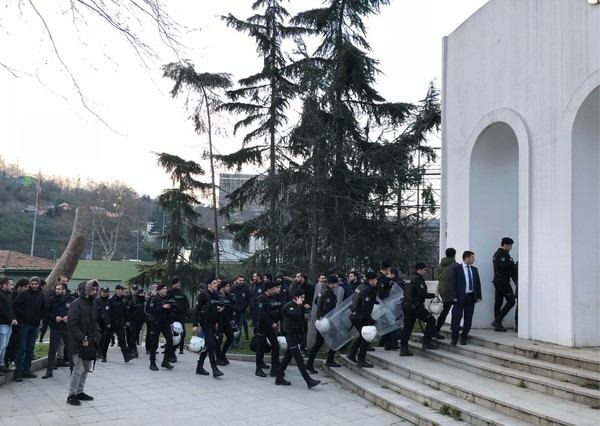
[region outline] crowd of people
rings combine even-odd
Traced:
[[[348,347],[347,358],[361,368],[372,368],[365,355],[374,348],[364,336],[364,329],[375,324],[372,314],[376,304],[390,295],[395,285],[403,289],[402,309],[405,326],[381,336],[379,343],[386,350],[399,350],[399,356],[412,356],[408,344],[416,320],[424,321],[422,350],[437,350],[435,339],[445,338],[440,332],[451,309],[451,345],[467,344],[475,304],[481,300],[481,285],[473,251],[464,251],[461,264],[455,261],[456,249],[448,248],[439,266],[439,285],[437,294],[429,292],[425,283],[426,263],[419,262],[414,265],[414,273],[406,280],[387,262],[382,262],[378,272],[368,271],[362,276],[356,272],[318,275],[316,283],[312,284],[304,273],[299,272],[292,278],[280,272],[275,275],[253,272],[249,286],[242,274],[231,281],[214,277],[200,284],[194,310],[182,286],[181,278],[173,277],[169,285],[162,283],[151,287],[148,295],[136,284],[130,285],[128,295],[123,285],[117,285],[113,294],[95,280],[80,282],[75,291],[70,291],[67,277],[61,274],[48,292],[43,291],[44,281],[37,277],[19,279],[16,284],[8,277],[0,277],[0,376],[9,373],[14,362],[13,380],[18,382],[38,376],[30,370],[36,342],[50,329],[47,369],[42,379],[50,378],[59,366],[69,365],[71,372],[67,403],[75,405],[94,399],[83,391],[87,374],[95,360],[106,363],[109,345],[118,344],[125,364],[140,356],[137,347],[144,346],[149,359],[149,370],[160,371],[156,359],[162,334],[164,341],[161,369],[173,370],[178,354],[184,353],[186,323],[192,323],[192,334],[203,342],[193,350],[199,353],[195,374],[206,376],[212,374],[204,368],[207,356],[214,378],[224,375],[220,368],[229,364],[228,350],[239,346],[241,337],[250,338],[249,323],[253,330],[250,348],[256,352],[255,375],[259,377],[274,377],[276,385],[291,385],[285,378],[285,371],[293,358],[309,389],[321,383],[313,377],[315,359],[326,339],[314,325],[348,298],[352,298],[349,319],[359,335]],[[516,267],[509,253],[514,241],[505,237],[493,259],[496,294],[494,330],[506,331],[501,321],[515,304],[509,280],[517,282]],[[440,296],[443,306],[437,320],[425,306],[425,300]],[[325,363],[330,368],[340,367],[335,358],[336,350],[329,348]],[[147,331],[144,341],[140,341],[144,324]],[[314,332],[314,342],[309,348],[309,335]],[[270,352],[270,365],[265,362],[266,353]]]

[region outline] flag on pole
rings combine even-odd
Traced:
[[[38,210],[38,212],[41,208],[41,174],[37,181],[37,185],[36,187],[37,191],[36,204],[36,210]]]

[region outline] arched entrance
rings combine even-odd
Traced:
[[[469,205],[468,204],[470,221],[469,228],[469,248],[476,253],[476,262],[482,282],[483,303],[476,308],[474,327],[489,327],[493,319],[494,289],[492,284],[493,272],[491,259],[494,252],[499,246],[502,237],[509,236],[515,239],[516,243],[511,253],[514,259],[518,261],[519,177],[519,153],[517,137],[511,126],[504,122],[495,122],[482,131],[475,142],[470,164],[470,172]],[[504,321],[505,326],[510,327],[514,326],[514,315],[512,311]],[[458,261],[461,253],[457,253]]]
[[[599,345],[598,328],[600,321],[599,307],[600,295],[600,87],[596,87],[586,98],[579,109],[575,118],[571,135],[572,163],[572,244],[571,248],[574,326],[575,346],[595,346]]]

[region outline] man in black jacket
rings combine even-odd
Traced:
[[[119,284],[115,288],[115,292],[109,299],[109,322],[105,325],[111,337],[114,332],[118,338],[118,345],[120,348],[125,362],[128,362],[135,357],[129,351],[127,347],[126,336],[126,328],[129,328],[130,324],[128,316],[127,304],[124,293],[125,287]]]
[[[250,304],[250,291],[249,287],[245,283],[244,275],[239,275],[232,286],[231,291],[235,298],[234,315],[234,320],[239,332],[234,335],[233,347],[236,348],[239,346],[241,333],[243,331],[247,340],[249,337],[247,320],[246,313],[247,315],[247,310]]]
[[[224,375],[218,368],[216,361],[217,340],[216,327],[219,316],[224,310],[223,304],[219,301],[217,292],[218,288],[218,282],[215,278],[207,283],[207,289],[201,291],[198,297],[194,314],[193,326],[192,330],[195,335],[198,331],[199,324],[204,334],[205,344],[207,349],[200,354],[199,359],[197,363],[196,374],[203,375],[210,375],[203,367],[206,358],[208,355],[214,378]]]
[[[12,280],[7,277],[1,277],[0,280],[0,376],[2,376],[9,371],[8,367],[5,364],[5,352],[9,342],[12,331],[12,327],[17,325],[16,317],[12,306],[11,293],[13,290],[14,285]]]
[[[64,344],[65,348],[68,348],[68,333],[67,328],[68,310],[75,297],[67,293],[67,285],[63,283],[56,283],[54,293],[48,300],[48,308],[46,316],[50,330],[50,341],[48,349],[48,361],[46,373],[41,379],[46,379],[53,376],[53,371],[56,366],[56,354],[61,340]]]
[[[284,306],[283,311],[283,318],[282,322],[288,346],[276,376],[275,384],[288,386],[292,383],[284,379],[285,371],[290,362],[293,357],[303,378],[306,382],[309,389],[321,383],[320,381],[312,379],[305,366],[303,358],[300,351],[299,344],[302,337],[302,333],[303,327],[302,323],[305,310],[310,310],[310,304],[304,303],[305,295],[303,290],[297,289],[293,294],[293,299]]]
[[[269,340],[271,347],[271,370],[270,375],[276,378],[279,367],[279,345],[277,339],[277,335],[279,330],[280,310],[279,302],[275,299],[278,287],[274,282],[267,281],[265,285],[265,289],[257,299],[256,303],[257,309],[256,313],[257,321],[255,332],[257,339],[256,364],[255,375],[261,377],[267,377],[267,374],[261,370],[268,367],[264,362],[264,355],[267,346],[266,339]]]
[[[139,285],[135,284],[130,287],[130,295],[126,297],[127,309],[130,322],[128,341],[128,349],[131,354],[137,358],[139,355],[137,346],[139,345],[139,335],[146,318],[145,309],[144,311],[146,301],[144,296],[140,294]]]
[[[516,285],[518,283],[517,272],[514,261],[509,253],[513,246],[514,240],[508,237],[504,237],[501,241],[501,247],[497,249],[493,256],[493,267],[494,273],[493,284],[495,288],[495,294],[494,313],[495,319],[492,325],[495,331],[506,332],[506,328],[502,324],[503,319],[515,305],[515,296],[510,283],[511,278]],[[505,299],[506,303],[503,305]]]
[[[370,271],[365,274],[365,283],[358,286],[353,295],[351,314],[350,319],[354,327],[358,330],[359,334],[349,351],[347,358],[351,361],[356,363],[358,367],[368,368],[372,368],[374,365],[366,361],[366,353],[370,344],[362,336],[362,327],[376,324],[371,315],[373,308],[376,303],[377,291],[377,273]]]
[[[18,294],[13,304],[13,308],[18,322],[20,326],[18,339],[17,354],[15,362],[15,370],[13,379],[19,383],[24,378],[35,378],[38,376],[30,371],[34,351],[39,329],[40,321],[44,316],[46,309],[46,301],[45,297],[39,290],[39,281],[31,281],[28,290]]]
[[[161,367],[172,370],[173,366],[169,363],[169,359],[174,355],[172,328],[173,319],[172,314],[173,300],[167,298],[168,289],[166,284],[159,284],[156,289],[156,295],[152,297],[148,307],[151,323],[150,331],[151,335],[150,360],[150,365],[149,369],[155,371],[159,370],[156,364],[156,353],[158,346],[160,333],[162,333],[166,342],[165,351]]]
[[[93,306],[93,302],[97,294],[98,288],[98,282],[95,280],[81,282],[78,286],[79,297],[70,305],[67,315],[67,328],[69,335],[68,351],[73,368],[70,379],[67,402],[68,404],[77,406],[81,404],[80,401],[92,401],[94,398],[84,392],[84,388],[88,372],[91,370],[94,360],[83,360],[81,356],[83,348],[92,347],[97,347],[100,341],[99,329],[97,319],[97,311]]]
[[[417,318],[425,322],[426,324],[422,346],[423,351],[427,349],[432,350],[437,349],[437,346],[431,341],[435,331],[435,318],[424,306],[425,299],[429,299],[435,297],[434,293],[429,293],[423,276],[426,272],[426,264],[422,262],[415,263],[415,273],[410,276],[410,282],[405,285],[404,299],[402,306],[404,317],[404,323],[401,344],[400,356],[412,356],[413,354],[409,351],[408,344],[413,328]]]
[[[172,280],[172,286],[167,295],[168,298],[176,301],[173,307],[173,321],[182,323],[183,331],[181,335],[181,339],[179,345],[179,354],[184,354],[183,350],[185,341],[185,324],[188,317],[188,313],[190,306],[189,300],[186,294],[182,290],[182,285],[180,277],[175,276]],[[176,361],[175,350],[172,359]]]

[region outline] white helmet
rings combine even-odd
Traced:
[[[205,344],[205,340],[202,338],[198,336],[192,336],[192,337],[188,345],[188,347],[190,351],[198,353],[199,352],[204,348]]]
[[[175,330],[173,330],[173,346],[178,346],[181,341],[182,334],[180,333],[175,332]]]
[[[316,329],[322,334],[326,333],[330,330],[331,326],[328,318],[321,318],[316,321],[315,324]]]
[[[280,348],[282,351],[286,351],[288,347],[287,341],[285,337],[286,336],[278,336],[278,338],[277,338]]]
[[[443,308],[443,303],[437,296],[430,301],[429,308],[430,313],[434,315],[438,315],[442,312]]]
[[[372,342],[375,338],[377,334],[377,330],[375,326],[363,326],[361,330],[361,334],[364,339],[368,342]]]
[[[173,325],[173,332],[176,333],[180,334],[183,333],[184,327],[183,329],[183,325],[179,322],[174,322]]]

